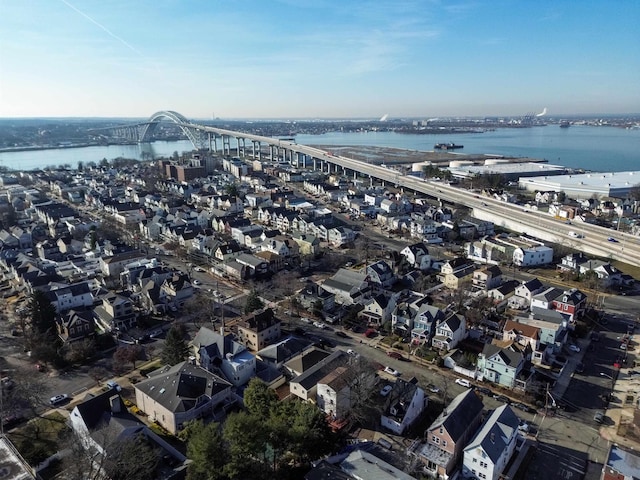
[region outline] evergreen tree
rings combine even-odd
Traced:
[[[244,310],[245,314],[247,314],[260,309],[264,307],[264,303],[260,298],[256,290],[254,289],[248,294]]]
[[[190,422],[187,447],[187,457],[192,461],[189,465],[187,471],[187,480],[220,480],[224,478],[223,468],[226,462],[226,453],[221,430],[218,423],[211,423],[204,425],[201,420],[194,422]]]
[[[259,379],[254,377],[250,380],[243,397],[245,406],[248,412],[252,415],[264,418],[268,417],[272,409],[278,402],[278,398],[275,392]]]
[[[55,331],[55,323],[56,309],[43,291],[35,290],[31,295],[28,304],[28,310],[31,322],[32,331],[36,334],[43,334]]]
[[[174,324],[167,333],[165,344],[161,357],[164,363],[170,365],[175,365],[185,360],[188,355],[188,346],[184,339],[184,330],[182,326],[176,325]]]

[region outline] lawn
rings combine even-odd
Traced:
[[[30,465],[37,465],[50,456],[56,453],[59,449],[59,443],[61,439],[68,430],[67,422],[66,418],[59,413],[55,412],[45,417],[38,417],[33,419],[21,427],[16,429],[7,436]]]

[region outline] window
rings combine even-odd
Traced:
[[[474,457],[472,461],[474,462],[472,463],[477,463],[477,458]],[[474,472],[475,474],[475,471]]]
[[[485,462],[480,462],[480,467],[485,468],[487,467],[487,463]]]
[[[440,434],[443,434],[444,432],[444,431],[443,427],[440,427]]]
[[[447,445],[447,441],[445,440],[444,441],[443,439],[442,446],[444,449]]]
[[[483,473],[479,473],[479,477],[483,479],[484,479],[488,478],[485,476],[487,475]]]

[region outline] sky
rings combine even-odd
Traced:
[[[640,1],[631,0],[229,0],[0,0],[0,117],[148,117],[159,110],[175,110],[192,119],[221,118],[378,118],[387,113],[390,118],[431,118],[441,116],[521,115],[548,107],[548,114],[640,113]]]

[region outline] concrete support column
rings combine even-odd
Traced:
[[[207,132],[208,138],[208,147],[210,153],[212,150],[212,136],[211,132]]]
[[[236,137],[237,146],[236,148],[237,152],[237,156],[240,157],[241,149],[241,139],[240,137]]]
[[[223,149],[223,155],[228,156],[232,155],[231,154],[230,137],[226,135],[222,135]]]
[[[270,161],[273,161],[274,155],[274,145],[269,145],[269,157]]]

